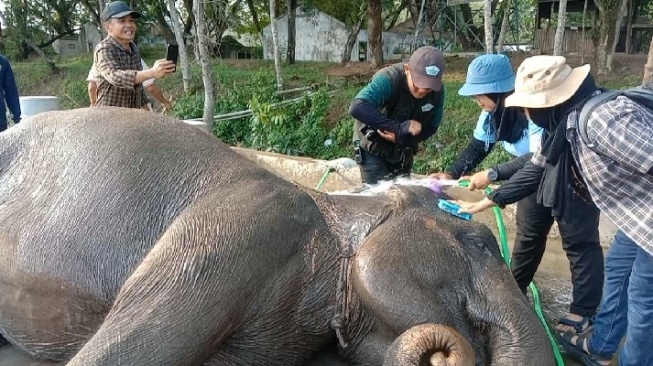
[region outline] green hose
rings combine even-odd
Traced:
[[[323,185],[326,181],[331,172],[335,171],[336,170],[332,167],[329,167],[325,172],[318,183],[315,188],[315,190],[320,190]]]
[[[560,353],[558,344],[549,327],[544,317],[541,305],[539,290],[534,282],[531,282],[529,286],[531,290],[533,298],[534,309],[537,315],[544,327],[550,340],[557,363],[558,366],[564,366],[565,364]],[[495,206],[493,209],[500,238],[500,242],[502,257],[509,268],[511,268],[511,256],[509,255],[508,238],[501,210],[499,207]],[[470,182],[465,180],[458,183],[462,187],[468,187]],[[484,190],[488,195],[492,193],[492,189],[488,187]]]

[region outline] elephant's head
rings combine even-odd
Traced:
[[[429,365],[462,365],[474,364],[481,365],[555,365],[553,354],[544,329],[517,286],[509,270],[502,260],[496,239],[485,225],[456,218],[437,209],[437,197],[427,189],[419,187],[400,187],[382,197],[331,197],[335,206],[342,205],[349,207],[338,212],[341,238],[348,229],[357,247],[355,256],[351,260],[347,333],[349,344],[343,350],[344,355],[359,363],[394,365]]]

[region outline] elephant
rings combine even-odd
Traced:
[[[502,260],[496,239],[484,224],[462,220],[436,209],[439,196],[423,187],[394,187],[385,194],[371,197],[327,194],[285,180],[235,152],[216,137],[172,117],[141,110],[112,107],[95,107],[39,113],[0,133],[0,335],[35,360],[68,366],[303,365],[322,349],[334,346],[345,361],[355,365],[517,365],[548,366],[556,363],[545,331]]]

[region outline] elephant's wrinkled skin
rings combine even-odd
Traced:
[[[346,347],[341,352],[350,362],[371,365],[418,365],[430,358],[437,365],[436,347],[442,347],[453,365],[474,365],[474,352],[477,365],[555,365],[552,352],[543,329],[501,261],[496,240],[486,226],[453,218],[435,209],[435,196],[422,188],[401,188],[381,197],[328,196],[284,181],[235,153],[217,139],[179,121],[144,111],[97,108],[43,113],[0,135],[0,334],[37,359],[58,361],[70,366],[129,365],[300,365],[337,339],[332,320],[335,310],[346,309],[340,321]],[[348,264],[345,273],[344,289],[338,289],[341,264]]]

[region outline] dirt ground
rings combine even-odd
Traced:
[[[615,55],[614,66],[614,72],[609,75],[599,76],[599,82],[623,80],[625,76],[640,77],[643,75],[644,66],[647,56],[646,54],[627,54],[619,53]],[[370,62],[350,62],[343,66],[335,66],[328,69],[327,74],[331,76],[350,78],[369,78],[375,71]],[[464,80],[464,76],[470,61],[476,56],[482,53],[459,53],[459,54],[446,54],[446,66],[445,77]],[[593,55],[586,55],[583,57],[579,54],[571,54],[565,56],[572,66],[579,66],[590,62],[595,70],[593,60]],[[532,56],[531,53],[521,53],[516,53],[510,54],[511,61],[515,70],[525,58]],[[385,64],[390,64],[394,62],[388,62]]]

